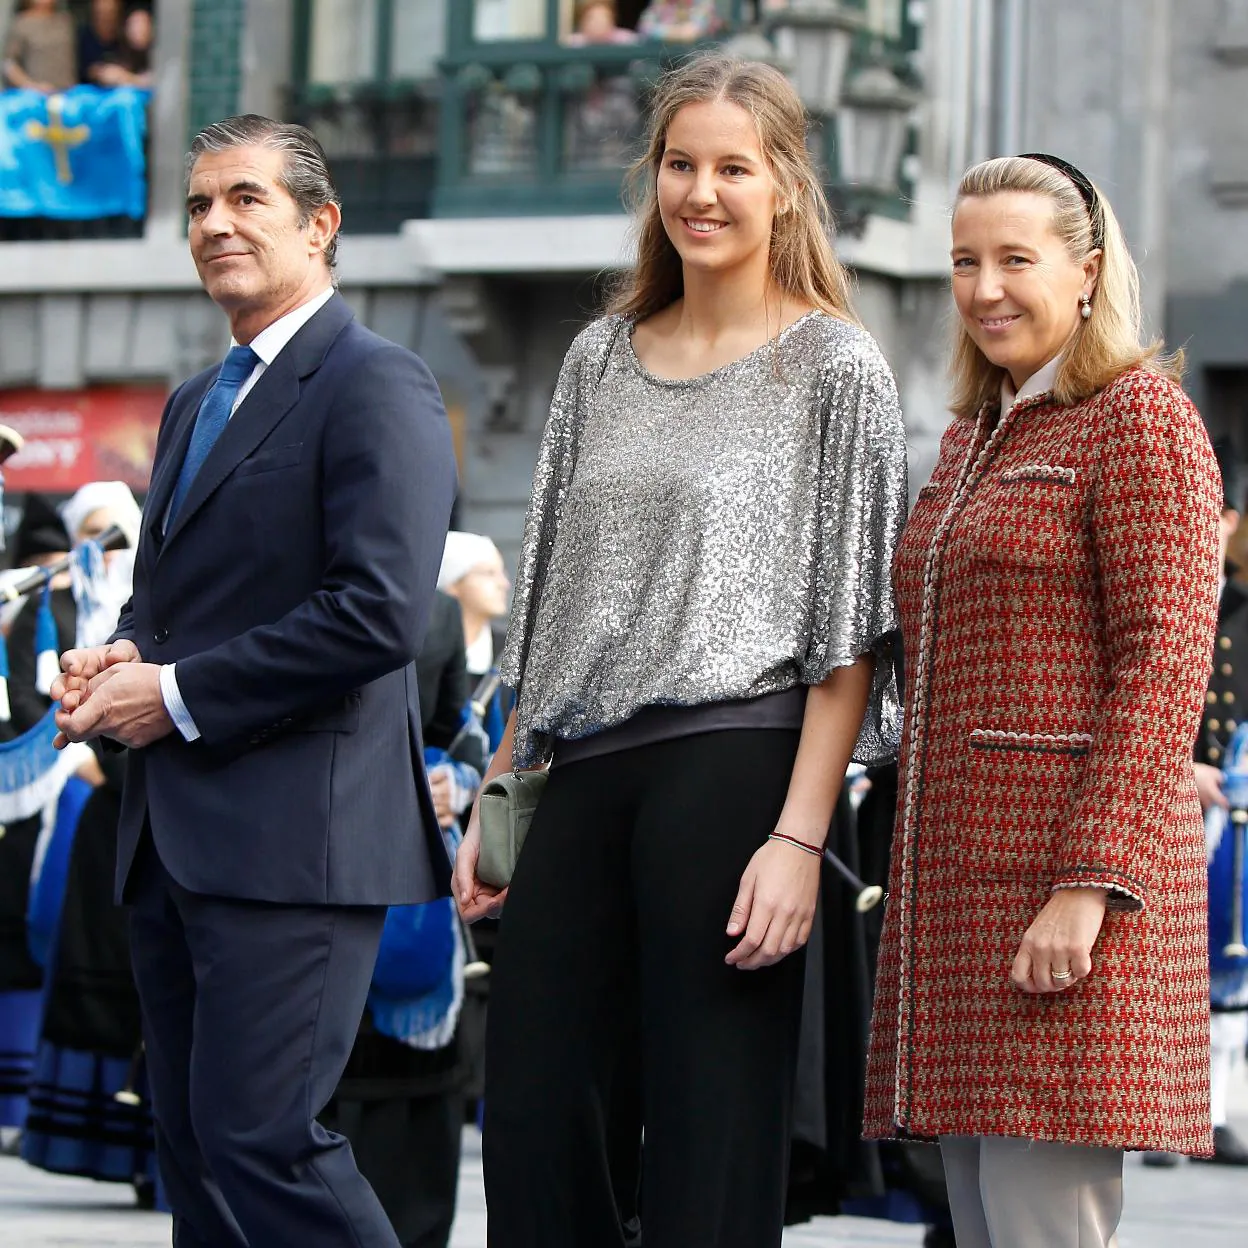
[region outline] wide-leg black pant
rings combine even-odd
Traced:
[[[620,1209],[630,1184],[627,1122],[644,1123],[642,1214],[644,1248],[776,1248],[780,1245],[803,976],[800,952],[765,970],[741,971],[724,964],[734,942],[725,931],[742,872],[775,826],[787,791],[799,735],[796,730],[723,730],[668,741],[555,767],[526,843],[503,914],[493,971],[487,1035],[484,1154],[490,1248],[617,1248],[624,1243]],[[627,1104],[640,1061],[641,1106]]]

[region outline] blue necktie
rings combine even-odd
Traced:
[[[166,527],[171,526],[197,474],[228,422],[236,395],[259,362],[259,356],[248,346],[234,346],[229,351],[214,383],[202,401],[184,461],[173,492]]]

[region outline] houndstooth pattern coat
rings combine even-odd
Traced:
[[[864,1129],[868,1136],[1004,1135],[1133,1149],[1210,1152],[1205,851],[1191,758],[1209,671],[1216,616],[1219,476],[1201,418],[1176,384],[1135,368],[1085,402],[1064,408],[1047,393],[1020,400],[998,424],[996,409],[950,423],[932,479],[920,493],[893,564],[908,666],[898,809],[870,1048]],[[1023,995],[1008,978],[1020,940],[1054,888],[1088,884],[1114,889],[1088,979],[1059,995]]]

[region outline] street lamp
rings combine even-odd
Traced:
[[[782,8],[773,5],[766,9],[766,21],[780,58],[792,66],[792,77],[802,101],[811,113],[822,117],[834,113],[840,105],[843,86],[855,35],[865,27],[865,19],[861,11],[845,10],[837,0],[789,0]]]
[[[836,120],[840,183],[873,195],[890,196],[897,192],[899,169],[907,134],[909,115],[919,100],[917,93],[907,88],[887,66],[876,63],[857,72],[844,89]]]

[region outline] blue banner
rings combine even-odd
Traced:
[[[24,90],[0,91],[0,217],[37,217],[76,221],[122,215],[141,220],[146,214],[146,177],[145,144],[149,90],[130,87],[105,89],[92,86],[80,86],[51,96]]]

